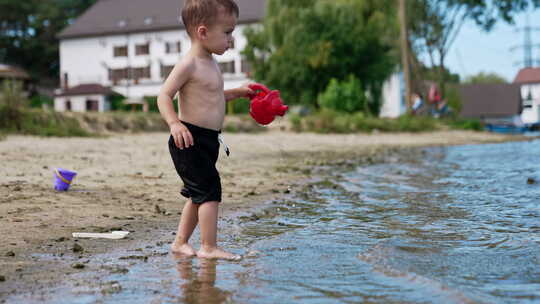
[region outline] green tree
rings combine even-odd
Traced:
[[[540,0],[409,0],[408,4],[410,35],[410,44],[417,54],[427,54],[430,60],[431,67],[438,69],[438,80],[441,91],[445,93],[445,84],[448,80],[445,65],[446,57],[450,48],[458,35],[463,24],[468,20],[472,20],[484,30],[489,31],[497,21],[501,20],[512,24],[515,15],[532,7],[540,7]]]
[[[358,79],[363,92],[368,92],[370,109],[374,113],[378,113],[383,83],[394,70],[398,61],[397,46],[398,28],[393,0],[277,0],[267,0],[267,14],[261,27],[248,28],[245,32],[248,42],[244,54],[253,68],[253,75],[255,79],[281,91],[284,98],[290,104],[298,103],[317,106],[317,96],[326,89],[332,78],[343,81],[351,74]]]
[[[470,76],[465,79],[464,83],[471,84],[478,84],[499,83],[507,83],[507,80],[503,77],[495,73],[487,73],[481,72],[477,74],[476,75]]]
[[[27,0],[23,1],[15,0],[0,0],[0,62],[18,65],[29,71],[32,77],[39,82],[56,81],[59,70],[59,56],[58,52],[59,44],[56,36],[60,31],[73,22],[73,20],[97,0]]]

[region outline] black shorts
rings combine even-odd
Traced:
[[[221,202],[221,184],[220,177],[215,165],[219,154],[219,145],[218,136],[220,132],[186,123],[187,122],[181,122],[188,128],[192,135],[194,141],[194,145],[188,148],[180,149],[176,146],[171,134],[168,144],[170,153],[177,172],[185,185],[181,190],[181,195],[187,198],[191,198],[192,202],[198,204],[211,201]]]

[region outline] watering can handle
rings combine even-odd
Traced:
[[[253,83],[248,86],[250,89],[256,92],[261,91],[268,94],[271,91],[267,87],[261,84],[257,83]],[[256,94],[251,97],[255,97],[257,95]]]

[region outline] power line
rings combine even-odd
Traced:
[[[540,33],[540,27],[534,27],[530,26],[529,15],[526,15],[526,26],[516,29],[517,32],[524,31],[524,42],[522,45],[518,45],[511,48],[510,47],[510,51],[513,51],[517,49],[524,49],[524,56],[522,61],[517,62],[517,66],[523,64],[524,68],[534,67],[535,63],[540,66],[540,58],[534,59],[533,56],[533,50],[537,47],[540,51],[540,44],[534,44],[532,38],[532,32],[539,31]]]

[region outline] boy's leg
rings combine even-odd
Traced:
[[[218,210],[219,202],[213,201],[215,202],[206,202],[200,205],[198,210],[199,218],[201,241],[201,247],[197,254],[198,257],[212,259],[219,259],[236,260],[240,259],[240,256],[232,254],[222,250],[217,247],[217,228]]]
[[[198,210],[199,206],[195,204],[189,199],[184,205],[181,217],[176,235],[175,240],[171,246],[171,252],[192,256],[196,255],[195,251],[191,245],[190,246],[188,242],[198,222]]]

